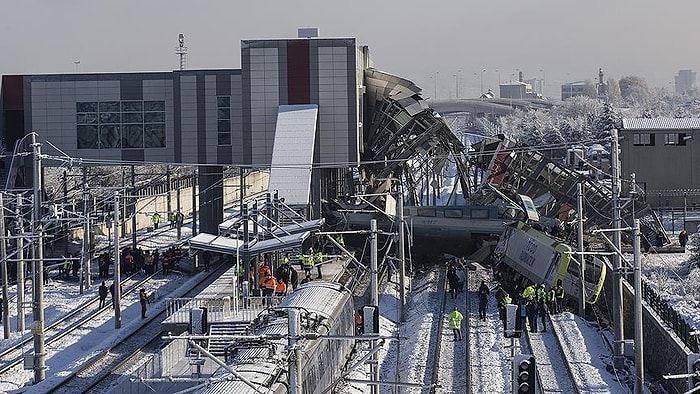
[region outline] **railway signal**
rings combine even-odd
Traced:
[[[525,354],[517,355],[513,358],[513,376],[512,380],[513,384],[513,394],[535,394],[535,375],[536,369],[535,358],[533,355]]]

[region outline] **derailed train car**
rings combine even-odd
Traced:
[[[351,353],[354,341],[324,339],[323,335],[346,336],[354,336],[353,303],[351,292],[339,283],[322,281],[313,281],[302,285],[291,293],[276,307],[255,319],[254,326],[249,339],[234,340],[227,349],[226,367],[222,367],[213,375],[210,383],[199,392],[211,394],[234,393],[241,394],[263,392],[267,393],[282,394],[289,392],[289,362],[294,353],[289,351],[288,335],[289,327],[288,311],[293,309],[299,311],[301,335],[308,334],[311,339],[299,339],[296,345],[300,355],[298,362],[303,393],[320,393],[340,376],[342,367]]]
[[[521,289],[528,284],[545,284],[548,290],[561,281],[566,295],[578,301],[580,286],[580,266],[575,256],[575,252],[570,246],[539,231],[522,222],[517,222],[508,226],[500,238],[494,252],[494,257],[501,280]],[[587,255],[584,259],[584,280],[586,303],[592,304],[596,303],[603,288],[607,267],[604,256]]]

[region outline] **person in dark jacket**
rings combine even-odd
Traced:
[[[139,297],[141,308],[141,317],[142,319],[147,317],[146,314],[146,306],[149,301],[145,289],[141,288],[139,292]]]
[[[98,290],[99,296],[99,308],[101,308],[104,306],[108,291],[108,289],[104,281],[103,281]]]
[[[452,265],[448,270],[448,272],[447,277],[450,288],[451,294],[451,298],[454,299],[458,296],[457,295],[459,284],[459,278],[456,272],[456,270]]]
[[[482,321],[486,321],[486,313],[488,301],[489,289],[485,282],[486,281],[482,281],[480,286],[478,290],[479,304],[479,316]]]
[[[679,234],[679,243],[681,247],[685,248],[686,245],[688,240],[688,233],[686,229],[683,229]]]

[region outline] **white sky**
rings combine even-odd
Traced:
[[[555,95],[558,86],[566,80],[595,79],[601,66],[611,78],[635,74],[644,77],[651,86],[670,88],[670,84],[679,69],[698,69],[700,62],[692,45],[700,3],[695,0],[664,2],[653,0],[584,1],[561,0],[502,1],[446,0],[428,3],[400,0],[339,2],[318,0],[293,1],[255,1],[241,2],[226,0],[188,1],[176,0],[123,1],[85,0],[60,1],[50,0],[0,1],[0,74],[75,72],[78,59],[80,72],[133,71],[162,71],[176,69],[179,63],[175,51],[178,33],[185,33],[189,68],[240,68],[240,39],[296,37],[297,27],[318,26],[322,37],[357,37],[360,43],[369,45],[377,68],[411,79],[432,94],[437,71],[438,97],[445,98],[455,95],[456,81],[455,75],[459,75],[461,97],[474,97],[483,81],[484,89],[497,86],[499,74],[503,82],[522,69],[526,78],[545,78],[548,94]]]

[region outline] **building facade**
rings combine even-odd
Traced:
[[[621,170],[625,186],[629,185],[632,172],[636,177],[636,183],[645,193],[647,201],[652,207],[696,207],[700,202],[700,160],[697,156],[700,152],[700,147],[695,147],[700,141],[700,118],[658,118],[654,119],[636,118],[634,119],[623,119],[620,134]]]
[[[679,70],[678,75],[674,77],[675,85],[675,94],[686,94],[693,90],[695,86],[696,78],[696,73],[691,70],[685,69],[687,70]]]
[[[115,165],[125,162],[160,162],[199,165],[201,187],[217,183],[223,165],[270,169],[279,106],[310,103],[319,107],[313,148],[313,165],[317,168],[311,194],[319,204],[325,176],[339,183],[343,179],[335,170],[359,164],[363,127],[364,70],[371,65],[367,47],[358,45],[354,38],[299,38],[294,39],[245,40],[241,42],[241,69],[183,70],[168,72],[26,75],[3,75],[0,87],[0,132],[9,150],[29,132],[36,132],[40,143],[50,142],[68,156]],[[221,211],[220,207],[212,207],[211,212]],[[214,225],[221,222],[212,217]]]

